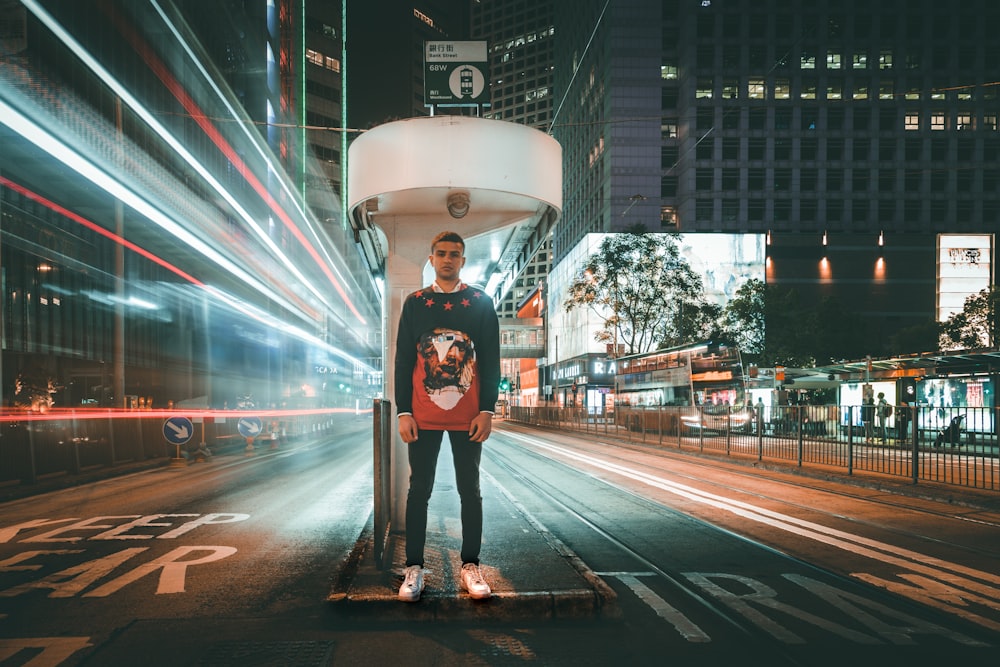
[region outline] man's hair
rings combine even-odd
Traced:
[[[464,253],[465,245],[463,238],[458,233],[451,231],[444,231],[435,236],[431,244],[431,252],[433,253],[435,246],[439,243],[444,242],[457,243],[461,245]]]

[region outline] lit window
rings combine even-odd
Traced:
[[[893,83],[890,79],[889,81],[884,80],[880,82],[879,99],[888,100],[893,99],[894,93],[894,88]]]
[[[816,69],[816,57],[815,53],[803,51],[800,57],[800,69]]]
[[[957,92],[957,100],[969,101],[973,99],[972,88],[960,88]]]
[[[984,114],[983,119],[983,129],[985,129],[993,131],[997,131],[998,127],[998,118],[997,114]]]
[[[893,58],[891,50],[882,50],[879,55],[879,69],[891,69],[892,67]]]
[[[971,114],[959,114],[956,119],[956,130],[972,130],[972,118]]]
[[[661,206],[661,225],[670,226],[677,226],[677,212],[675,207],[671,206]]]
[[[713,81],[711,77],[701,77],[697,79],[696,98],[711,98],[713,91]]]
[[[306,53],[306,57],[308,61],[314,64],[322,67],[324,64],[324,57],[321,53],[307,48]]]
[[[765,83],[763,79],[750,79],[748,82],[748,96],[752,99],[765,99]]]
[[[669,65],[665,64],[661,66],[661,79],[676,80],[678,77],[678,67],[675,65]]]
[[[328,69],[338,73],[340,72],[340,63],[339,59],[334,58],[330,57],[326,57],[325,62],[325,67]]]
[[[920,130],[920,117],[918,113],[908,113],[905,115],[904,128],[907,130]]]
[[[815,82],[811,82],[803,81],[800,93],[800,99],[816,99],[816,86]]]
[[[723,83],[723,99],[735,99],[738,97],[739,85],[737,79],[726,78]]]
[[[855,53],[852,57],[852,63],[853,69],[867,69],[867,53]]]
[[[665,139],[677,137],[677,126],[676,122],[670,122],[666,123],[661,123],[661,137]]]
[[[931,114],[931,129],[937,131],[945,129],[945,114],[941,112],[936,112]]]
[[[910,100],[919,100],[921,91],[919,87],[911,87],[907,89],[905,95],[905,99]]]
[[[868,87],[865,83],[860,83],[855,86],[853,92],[853,99],[859,100],[863,100],[868,98]]]
[[[838,83],[828,85],[827,90],[827,99],[842,99],[842,86]]]
[[[790,85],[788,79],[782,79],[776,79],[774,90],[774,99],[790,99]]]

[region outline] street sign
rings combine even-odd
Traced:
[[[163,433],[166,440],[170,443],[176,445],[182,445],[188,442],[191,438],[193,434],[193,425],[190,419],[183,417],[172,417],[165,421],[163,427]]]
[[[487,41],[465,41],[449,42],[427,41],[425,45],[424,96],[426,106],[473,106],[490,104],[488,78]]]
[[[247,417],[241,417],[238,422],[237,427],[240,434],[246,438],[255,438],[261,433],[263,426],[261,419],[256,416],[249,416]]]

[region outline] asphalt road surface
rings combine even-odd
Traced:
[[[904,494],[666,451],[660,448],[498,424],[484,455],[483,484],[497,485],[537,525],[545,527],[616,591],[622,619],[407,623],[344,618],[326,598],[335,574],[372,518],[371,420],[344,417],[333,436],[306,438],[248,456],[238,451],[181,468],[161,468],[0,504],[0,666],[139,665],[287,665],[751,664],[808,665],[944,660],[993,664],[1000,642],[1000,514],[993,505]],[[505,545],[491,543],[487,525],[482,560],[501,554]],[[439,473],[435,496],[454,492],[453,482]]]

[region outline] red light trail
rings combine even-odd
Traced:
[[[217,129],[180,83],[169,71],[165,64],[139,36],[120,14],[111,10],[107,3],[101,3],[102,7],[118,29],[161,81],[180,103],[191,117],[285,225],[305,249],[326,276],[351,311],[361,323],[366,324],[365,320],[351,300],[343,287],[336,278],[327,262],[323,261],[316,249],[264,186],[249,169],[233,148],[221,135]]]
[[[200,287],[204,287],[204,283],[158,256],[89,220],[34,192],[0,175],[0,184],[18,193],[103,236],[163,267],[187,281]]]

